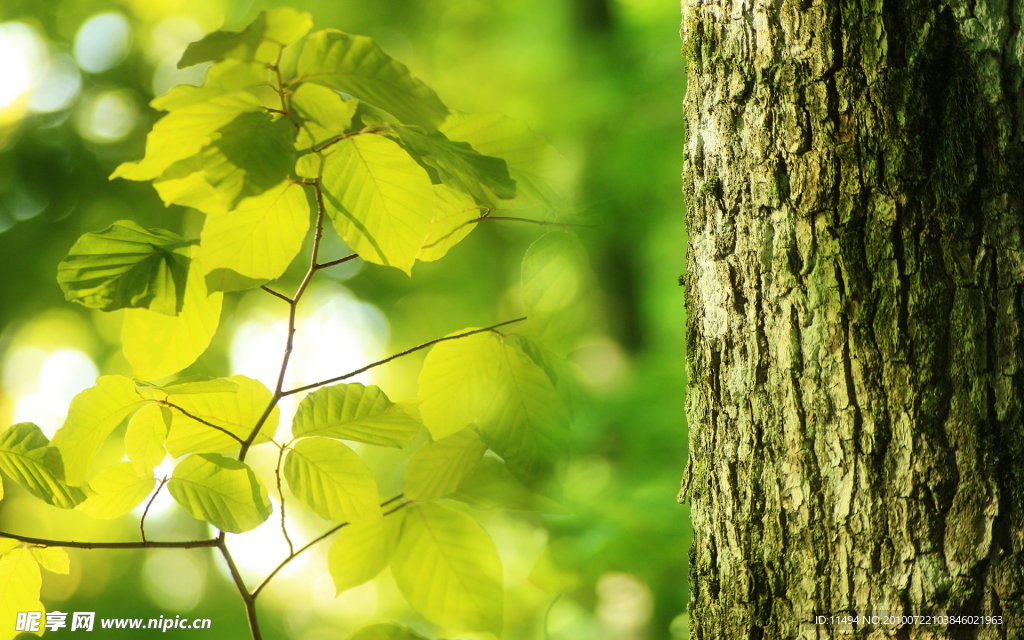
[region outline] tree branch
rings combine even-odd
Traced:
[[[290,304],[292,303],[292,299],[285,295],[276,291],[265,285],[261,285],[261,289],[270,294],[281,299]]]
[[[165,485],[168,479],[166,475],[160,481],[159,485],[153,493],[148,502],[147,502],[140,520],[140,525],[141,541],[146,542],[147,540],[145,532],[145,521],[151,506],[159,493]]]
[[[315,268],[318,270],[326,268],[347,262],[351,260],[359,258],[359,254],[353,253],[344,257],[334,260],[328,262],[322,263],[315,265]]]
[[[294,547],[291,539],[288,533],[286,525],[285,502],[282,486],[281,477],[281,466],[286,447],[280,447],[275,473],[276,484],[279,498],[280,510],[281,530],[289,548],[289,553],[294,555]]]
[[[216,546],[225,560],[228,566],[230,574],[243,601],[246,610],[246,614],[250,629],[252,640],[261,640],[262,638],[255,606],[254,596],[250,595],[242,577],[227,547],[223,531],[218,538]]]
[[[526,320],[525,316],[495,324],[487,327],[458,334],[435,339],[405,350],[342,375],[281,392],[282,397],[309,390],[344,380],[355,376],[374,368],[444,341],[454,340],[489,331],[493,331],[500,327]]]
[[[39,546],[87,549],[148,549],[181,548],[186,549],[214,547],[218,546],[218,539],[210,539],[183,541],[100,542],[83,542],[67,540],[57,540],[33,537],[0,531],[0,536]]]

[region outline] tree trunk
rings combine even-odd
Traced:
[[[687,477],[694,535],[690,556],[690,625],[693,640],[815,638],[1024,639],[1024,205],[1024,93],[1022,87],[1024,0],[683,0],[683,35],[688,66],[686,170],[688,249],[686,282],[690,448]],[[846,624],[833,618],[816,625],[815,615],[937,616],[913,623]],[[942,619],[942,615],[1001,617],[987,620]]]

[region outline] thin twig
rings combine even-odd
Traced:
[[[282,486],[281,475],[281,466],[286,447],[279,447],[279,454],[275,471],[276,484],[279,498],[280,510],[281,530],[289,548],[289,554],[294,554],[294,547],[287,530],[286,524],[285,503]]]
[[[528,218],[511,216],[499,216],[491,215],[491,209],[484,209],[484,213],[478,217],[463,222],[441,237],[429,244],[424,245],[424,248],[430,248],[439,244],[454,234],[460,229],[466,226],[490,220],[493,221],[503,221],[520,222],[544,226],[594,228],[590,225],[579,223],[571,223],[532,219]]]
[[[243,601],[246,610],[246,614],[251,634],[252,640],[261,640],[261,636],[254,598],[249,592],[239,571],[227,547],[223,531],[217,540],[216,546],[219,550],[227,563],[232,579]]]
[[[489,331],[493,331],[503,326],[523,321],[528,319],[525,316],[495,324],[487,327],[458,334],[435,339],[410,348],[342,375],[321,381],[305,385],[281,392],[282,397],[309,390],[353,377],[369,370],[444,341],[454,340]]]
[[[157,496],[165,485],[168,479],[166,475],[164,475],[155,491],[147,502],[140,520],[140,526],[141,540],[145,543],[147,540],[145,530],[145,521],[151,506]]]
[[[281,570],[296,557],[341,529],[351,524],[350,522],[344,522],[333,527],[315,538],[297,550],[291,553],[275,567],[251,593],[251,596],[254,600],[259,594],[276,575]],[[413,503],[413,501],[409,501],[395,507],[383,513],[384,518]],[[404,494],[399,494],[382,503],[379,505],[383,508],[403,498]]]
[[[315,269],[319,270],[340,264],[359,258],[359,254],[353,253],[344,257],[334,260],[328,262],[322,263],[315,265]]]
[[[311,147],[309,151],[316,153],[321,151],[345,139],[365,134],[371,134],[375,135],[385,133],[386,129],[378,127],[365,127],[358,131],[349,132],[334,137]]]
[[[289,305],[289,314],[286,343],[279,371],[277,383],[274,392],[263,413],[252,429],[249,435],[242,443],[238,459],[243,462],[248,451],[261,429],[283,395],[282,391],[289,362],[293,350],[297,308],[300,301],[315,274],[319,251],[323,233],[323,223],[325,215],[325,211],[319,179],[316,179],[313,185],[317,208],[317,214],[314,239],[308,269],[302,281],[291,298]]]
[[[83,542],[68,540],[58,540],[33,537],[0,531],[0,538],[10,538],[28,544],[50,547],[57,547],[87,549],[146,549],[169,548],[182,548],[186,549],[214,547],[218,546],[218,539],[210,539],[183,541],[160,541],[106,542]]]
[[[245,444],[242,438],[223,427],[210,422],[191,413],[182,407],[174,403],[164,400],[153,400],[158,404],[171,408],[178,411],[189,418],[223,433],[241,444]]]
[[[261,285],[261,289],[272,295],[281,299],[290,304],[292,303],[292,299],[285,295],[276,291],[265,285]]]

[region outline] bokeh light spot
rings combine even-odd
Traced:
[[[80,28],[76,34],[73,47],[74,57],[78,65],[85,71],[92,73],[99,73],[114,67],[124,59],[129,51],[131,42],[131,26],[122,14],[114,12],[96,14],[87,20]]]
[[[103,144],[120,141],[132,131],[138,118],[138,108],[131,93],[124,90],[111,90],[88,97],[80,107],[77,116],[77,125],[80,135],[90,141]]]

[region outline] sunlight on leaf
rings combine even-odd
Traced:
[[[376,483],[369,469],[355,451],[340,442],[324,438],[304,438],[295,443],[285,458],[284,475],[291,490],[303,504],[323,518],[337,522],[364,522],[381,518],[380,501]]]
[[[197,519],[204,520],[225,531],[237,533],[255,528],[270,516],[271,508],[266,489],[247,465],[234,459],[215,454],[197,454],[189,456],[177,465],[167,487],[172,497]]]

